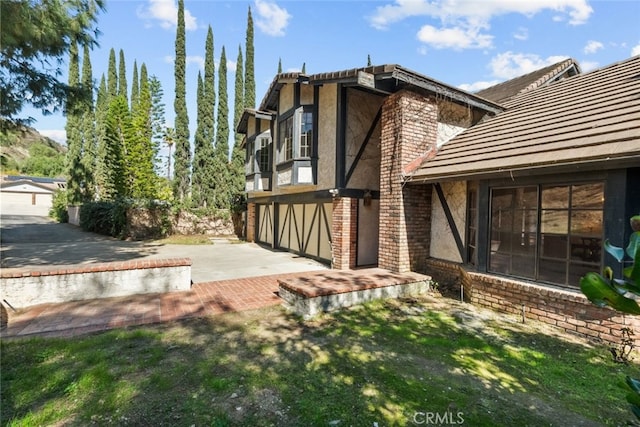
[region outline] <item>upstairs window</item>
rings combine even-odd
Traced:
[[[258,152],[257,158],[258,160],[258,167],[260,172],[266,172],[271,171],[271,158],[272,144],[272,140],[270,136],[263,136],[258,138],[257,142]]]
[[[312,153],[313,135],[313,116],[310,105],[307,107],[301,107],[291,112],[290,115],[283,115],[280,120],[278,129],[279,161],[281,163],[293,160],[311,158]]]
[[[273,145],[269,130],[259,135],[253,137],[247,141],[246,146],[247,153],[246,156],[246,173],[250,174],[262,172],[269,172],[273,169],[271,163]]]

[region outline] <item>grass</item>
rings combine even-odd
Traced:
[[[211,237],[203,235],[172,235],[165,238],[154,241],[155,243],[164,244],[192,245],[208,245],[212,244]]]
[[[270,426],[405,426],[433,423],[477,426],[626,425],[634,420],[624,399],[626,392],[622,384],[625,375],[640,377],[639,366],[615,364],[606,348],[597,347],[534,323],[524,323],[445,298],[426,297],[399,301],[380,301],[303,321],[278,307],[153,326],[119,330],[79,338],[13,340],[1,342],[2,425],[19,426],[54,425],[128,425],[153,426],[198,425],[226,426],[243,425]]]

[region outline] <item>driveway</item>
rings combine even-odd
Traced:
[[[327,269],[325,265],[291,253],[271,250],[254,243],[234,242],[224,239],[214,239],[211,245],[180,245],[145,242],[124,241],[109,237],[87,232],[73,225],[57,223],[46,217],[10,215],[1,215],[0,220],[0,261],[3,269],[17,268],[35,270],[50,270],[52,266],[64,267],[69,265],[131,260],[145,258],[192,258],[192,282],[197,283],[246,277],[300,272]]]

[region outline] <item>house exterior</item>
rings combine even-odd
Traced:
[[[276,75],[259,109],[245,111],[237,130],[246,135],[247,159],[248,239],[325,261],[338,270],[372,265],[398,272],[414,271],[429,274],[438,282],[455,286],[467,301],[557,325],[567,330],[612,342],[618,341],[622,327],[635,324],[635,320],[591,305],[579,291],[579,278],[585,273],[617,264],[600,249],[605,236],[621,247],[629,233],[628,218],[640,211],[640,56],[582,75],[577,63],[570,59],[472,95],[394,64],[313,75],[290,73]]]
[[[48,216],[50,210],[53,202],[53,194],[59,189],[65,189],[66,181],[62,179],[22,176],[9,176],[4,176],[0,184],[0,210],[3,215],[27,215]]]

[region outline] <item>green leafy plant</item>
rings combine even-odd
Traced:
[[[68,223],[69,219],[67,207],[67,197],[66,190],[58,190],[53,194],[52,206],[49,212],[49,216],[61,223]]]
[[[580,281],[580,288],[584,295],[594,304],[601,307],[608,306],[623,313],[636,315],[640,313],[640,308],[634,296],[640,296],[640,214],[629,219],[633,232],[630,237],[628,245],[625,249],[612,245],[607,239],[604,244],[605,251],[613,256],[618,262],[624,264],[622,278],[614,278],[612,267],[605,267],[602,274],[593,272],[587,273]],[[626,384],[632,389],[627,395],[627,400],[631,405],[632,412],[640,419],[640,380],[626,376]],[[630,265],[624,266],[628,263],[627,256],[630,260]]]

